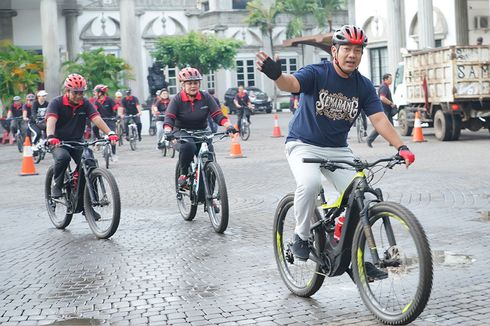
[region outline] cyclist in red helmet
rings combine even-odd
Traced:
[[[228,120],[222,113],[213,97],[206,92],[200,91],[200,86],[202,78],[200,73],[196,68],[188,67],[181,70],[178,75],[181,86],[181,92],[175,95],[172,99],[165,113],[164,128],[164,132],[168,134],[175,130],[175,136],[187,135],[186,131],[180,131],[181,129],[190,130],[205,130],[208,126],[207,120],[209,115],[216,123],[225,127],[230,132],[237,132]],[[191,141],[183,144],[176,144],[176,149],[179,150],[179,159],[181,170],[182,171],[187,171],[194,156],[198,150],[198,146]],[[179,178],[179,184],[185,184],[187,176],[182,172]]]
[[[83,95],[87,88],[87,84],[85,78],[78,74],[69,74],[64,83],[64,95],[57,97],[50,102],[47,110],[46,119],[46,131],[49,144],[54,147],[53,152],[53,157],[55,162],[54,173],[55,184],[52,188],[52,195],[54,198],[62,196],[61,188],[63,181],[65,171],[72,157],[78,165],[81,158],[82,150],[59,147],[61,141],[82,141],[84,131],[87,117],[91,121],[106,134],[113,144],[117,141],[118,137],[107,125],[103,120],[99,113]]]
[[[95,98],[92,104],[97,110],[105,122],[112,131],[116,132],[116,122],[118,106],[113,98],[109,97],[107,93],[109,89],[106,85],[101,84],[94,87]],[[92,126],[93,133],[96,138],[101,138],[99,128],[95,125]],[[112,144],[113,161],[117,162],[118,159],[116,155],[116,145]]]
[[[257,69],[273,80],[280,90],[296,94],[301,93],[299,105],[289,125],[289,131],[286,141],[286,156],[297,185],[294,202],[296,223],[293,252],[298,259],[307,260],[309,256],[309,244],[310,216],[314,215],[316,198],[321,188],[321,172],[340,194],[344,191],[354,176],[355,170],[320,171],[319,165],[302,163],[302,158],[336,159],[353,160],[354,156],[347,142],[348,133],[358,115],[363,111],[369,117],[375,129],[398,150],[398,154],[404,158],[407,166],[414,162],[414,155],[403,142],[385,115],[380,101],[370,80],[362,75],[357,69],[361,61],[364,49],[368,42],[367,36],[361,28],[351,25],[346,25],[334,31],[331,49],[332,62],[324,61],[320,63],[306,66],[293,74],[282,73],[281,64],[277,57],[275,61],[262,51],[257,54]]]

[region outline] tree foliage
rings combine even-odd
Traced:
[[[94,50],[80,53],[73,61],[66,61],[62,65],[66,74],[77,73],[85,77],[87,81],[88,89],[92,89],[98,84],[104,84],[108,86],[110,90],[115,91],[124,87],[121,82],[128,79],[135,79],[132,75],[130,66],[122,59],[117,57],[112,54],[105,53],[103,49],[99,48]]]
[[[0,95],[2,102],[6,105],[11,102],[13,97],[18,95],[22,97],[28,93],[36,93],[39,84],[43,82],[43,57],[35,52],[27,51],[10,44],[5,44],[0,50]]]
[[[248,14],[244,21],[250,26],[253,27],[258,27],[264,36],[268,37],[270,44],[272,53],[274,53],[273,40],[273,30],[276,25],[276,20],[279,14],[282,12],[281,3],[278,1],[273,4],[269,7],[266,7],[263,5],[261,0],[254,0],[246,4],[247,6]]]
[[[152,54],[156,61],[164,66],[184,68],[182,67],[190,66],[198,69],[201,73],[206,74],[211,71],[215,71],[221,68],[227,69],[233,67],[235,63],[235,58],[238,50],[243,44],[243,42],[231,39],[226,39],[218,38],[212,35],[206,35],[196,32],[191,32],[184,36],[166,36],[159,39]]]

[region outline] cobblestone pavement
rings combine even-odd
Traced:
[[[361,302],[355,286],[346,275],[327,279],[320,291],[309,299],[293,296],[280,279],[273,256],[271,231],[274,209],[281,197],[295,188],[284,154],[284,138],[271,138],[274,122],[272,114],[252,116],[252,134],[249,141],[240,143],[245,158],[229,159],[230,142],[225,140],[215,145],[219,162],[224,171],[229,193],[231,214],[229,227],[223,235],[215,234],[201,206],[194,222],[185,222],[178,213],[172,182],[176,160],[161,156],[155,149],[155,138],[146,135],[134,153],[126,145],[119,149],[119,162],[109,169],[117,178],[122,200],[122,219],[118,231],[110,240],[96,240],[81,214],[75,215],[71,225],[64,231],[55,229],[48,218],[43,200],[43,182],[51,157],[36,166],[40,175],[20,177],[21,157],[13,146],[0,145],[0,224],[0,325],[7,325],[231,325],[379,325]],[[406,139],[417,157],[416,164],[408,170],[401,167],[387,173],[380,183],[388,199],[403,203],[416,214],[426,229],[436,260],[433,290],[428,306],[413,325],[488,325],[490,317],[490,276],[489,263],[490,223],[480,220],[481,212],[490,210],[489,134],[487,130],[474,133],[463,130],[460,142],[438,142],[430,130],[423,130],[428,142],[413,144]],[[353,132],[350,141],[354,152],[367,160],[395,153],[382,138],[377,139],[373,149],[358,143]],[[286,133],[290,113],[281,113],[278,120],[282,133]]]

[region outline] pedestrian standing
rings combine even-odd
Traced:
[[[378,94],[382,103],[383,108],[386,115],[393,126],[393,115],[396,114],[396,106],[392,100],[392,95],[389,87],[392,83],[392,75],[388,73],[383,76],[383,80],[381,85],[378,90]],[[375,128],[370,134],[367,139],[367,146],[373,148],[372,144],[379,134]]]

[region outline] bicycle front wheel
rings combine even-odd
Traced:
[[[178,161],[176,165],[175,178],[175,185],[177,201],[178,206],[180,213],[184,220],[188,221],[192,221],[196,215],[197,209],[197,201],[193,200],[195,196],[193,190],[192,185],[188,187],[182,187],[178,184],[178,180],[180,175],[180,162]]]
[[[67,191],[67,187],[63,187],[62,191],[63,195],[59,198],[51,198],[51,189],[54,184],[54,166],[50,166],[46,174],[45,183],[45,201],[49,217],[54,226],[59,229],[63,229],[67,227],[71,222],[73,214],[70,205],[69,199],[70,195]]]
[[[22,153],[23,151],[23,138],[21,134],[19,133],[18,133],[15,138],[16,139],[16,143],[17,145],[18,151]]]
[[[223,233],[227,228],[229,220],[229,211],[227,190],[224,175],[219,165],[215,162],[208,162],[205,166],[204,171],[206,178],[207,185],[206,202],[206,206],[208,214],[214,230],[218,233]]]
[[[135,128],[131,128],[130,141],[129,139],[130,145],[131,150],[135,151],[136,149],[137,136],[137,132]]]
[[[248,123],[242,123],[242,127],[240,131],[240,135],[243,141],[245,141],[249,139],[250,135],[250,127]]]
[[[84,198],[84,207],[86,220],[95,236],[100,239],[107,239],[115,233],[118,227],[120,220],[120,212],[121,208],[119,190],[115,179],[111,173],[107,170],[99,168],[95,168],[90,174],[89,179],[90,185],[85,185]],[[89,187],[93,190],[94,199],[91,199]]]
[[[376,246],[382,261],[387,267],[377,266],[378,271],[385,275],[381,278],[373,278],[367,273],[366,263],[373,263],[362,225],[357,226],[353,240],[352,253],[353,276],[363,301],[376,318],[385,324],[392,325],[405,325],[416,319],[424,309],[428,301],[432,289],[433,267],[430,246],[422,226],[409,210],[397,203],[389,202],[381,202],[369,209],[370,223]]]
[[[317,292],[323,284],[324,278],[320,264],[316,263],[310,259],[306,261],[302,261],[294,257],[292,251],[295,225],[294,206],[294,194],[290,193],[281,199],[275,212],[273,228],[273,243],[275,259],[282,279],[290,291],[296,295],[303,297],[309,297]],[[313,245],[313,250],[319,251],[321,247],[324,248],[326,239],[325,234],[321,232],[314,232],[311,242]],[[310,220],[317,221],[321,218],[319,212],[315,210],[315,216]]]
[[[162,155],[164,158],[167,154],[167,146],[164,141],[161,146]]]

